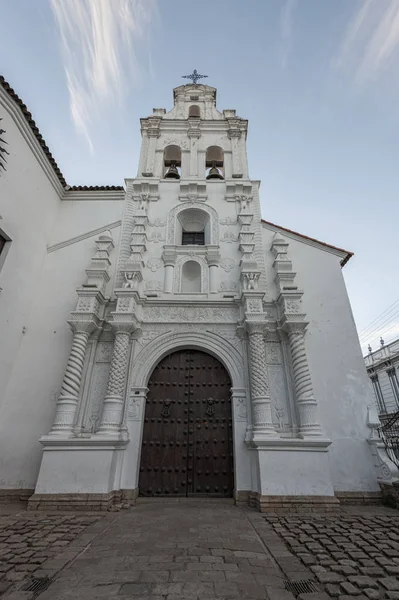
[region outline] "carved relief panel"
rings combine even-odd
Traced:
[[[91,377],[87,401],[87,408],[83,423],[83,429],[94,433],[96,430],[101,418],[102,406],[106,392],[111,360],[112,360],[113,342],[99,342],[97,346]]]

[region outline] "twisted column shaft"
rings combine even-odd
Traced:
[[[104,401],[101,422],[99,432],[108,434],[119,433],[123,419],[124,403],[124,392],[129,360],[130,336],[130,331],[116,331],[113,354],[108,382],[106,395]]]
[[[75,331],[72,346],[69,357],[63,380],[60,395],[58,399],[56,413],[52,429],[50,433],[54,434],[57,433],[63,434],[72,432],[80,390],[84,363],[87,345],[90,333],[85,331]]]
[[[273,425],[272,418],[271,401],[266,362],[265,347],[262,332],[259,331],[249,332],[249,349],[251,394],[253,418],[253,423],[254,439],[261,437],[266,437],[271,436],[276,437],[277,433]]]
[[[296,402],[298,408],[300,425],[299,433],[305,437],[322,435],[320,424],[318,420],[318,407],[313,390],[304,341],[304,335],[303,331],[289,331],[288,334],[292,359]]]

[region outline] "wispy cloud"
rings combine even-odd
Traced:
[[[144,46],[149,53],[149,43],[151,26],[156,10],[156,0],[50,0],[60,35],[61,48],[69,94],[72,119],[78,131],[85,136],[92,150],[91,129],[99,119],[104,117],[105,111],[121,104],[127,93],[129,83],[137,83],[141,73],[139,56]]]
[[[399,51],[399,0],[361,0],[358,10],[354,15],[347,29],[338,54],[333,61],[334,68],[348,71],[352,75],[354,83],[359,85],[378,78],[381,73],[385,72],[395,65],[395,71],[398,67]]]
[[[280,23],[281,45],[281,63],[284,68],[287,63],[292,46],[294,19],[294,14],[297,3],[297,0],[286,0],[281,12]]]

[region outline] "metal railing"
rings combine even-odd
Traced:
[[[378,431],[381,438],[385,446],[386,451],[391,461],[399,468],[399,410],[388,419],[382,424]]]

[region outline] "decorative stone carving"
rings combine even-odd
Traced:
[[[94,433],[99,425],[100,421],[102,406],[106,392],[110,366],[110,362],[112,354],[112,344],[104,344],[103,347],[109,347],[111,351],[109,355],[109,360],[98,360],[97,357],[93,368],[90,385],[90,391],[88,399],[90,410],[87,421],[83,422],[83,428]]]
[[[141,408],[142,402],[141,398],[137,398],[133,396],[132,395],[129,399],[127,415],[127,419],[131,421],[140,421],[141,419]]]
[[[295,325],[289,325],[288,334],[292,359],[296,400],[300,419],[300,427],[299,432],[302,437],[315,436],[323,435],[321,429],[318,419],[318,409],[317,402],[314,395],[307,359],[304,341],[304,334],[303,327],[295,327]]]
[[[145,284],[145,289],[149,291],[161,291],[163,290],[163,286],[162,282],[155,280],[147,280]]]
[[[94,321],[88,321],[84,322],[69,322],[74,333],[73,342],[63,380],[60,395],[57,402],[56,414],[54,420],[53,426],[50,434],[70,434],[72,432],[80,391],[87,344],[90,335],[96,327]]]
[[[230,272],[236,265],[236,264],[233,259],[227,258],[225,258],[221,260],[219,264],[220,267],[227,272]]]
[[[270,437],[278,437],[274,428],[272,419],[271,400],[265,354],[264,335],[264,325],[256,323],[246,323],[249,339],[249,357],[250,373],[251,395],[253,418],[253,438],[254,442],[261,441]]]
[[[80,297],[77,304],[76,310],[80,312],[90,312],[92,303],[92,299],[89,297]]]
[[[182,150],[188,150],[188,143],[185,139],[181,138],[173,137],[169,137],[164,139],[164,149],[168,146],[173,145],[179,146]]]
[[[133,299],[130,297],[119,297],[117,303],[116,312],[121,313],[128,313],[133,311],[134,305]]]
[[[125,280],[123,284],[123,288],[126,289],[136,289],[137,287],[137,273],[135,272],[131,272],[125,271],[124,274],[124,278]]]
[[[262,300],[261,298],[250,298],[246,300],[246,310],[251,313],[263,313],[263,309]]]
[[[148,224],[151,227],[165,227],[166,223],[167,222],[160,219],[161,218],[157,218],[152,221],[149,221]]]
[[[246,212],[249,210],[249,206],[251,202],[253,199],[253,197],[249,195],[244,194],[242,195],[238,195],[237,194],[236,199],[240,204],[240,212]]]
[[[260,273],[258,272],[245,272],[242,274],[243,278],[244,289],[247,290],[254,290],[258,289],[258,285]]]
[[[233,281],[224,280],[220,282],[219,292],[226,292],[231,291],[236,292],[238,287],[237,282]]]
[[[107,342],[99,342],[97,345],[95,362],[98,363],[107,363],[111,362],[112,357],[113,347],[111,343]]]
[[[147,261],[146,266],[153,272],[155,272],[162,267],[162,262],[160,259],[152,258]]]
[[[157,243],[161,243],[165,241],[165,239],[162,232],[152,232],[148,238],[149,243],[150,242]]]
[[[113,354],[108,382],[106,395],[104,400],[102,417],[99,431],[104,434],[113,434],[119,432],[122,423],[123,415],[124,402],[123,398],[128,366],[128,360],[130,348],[130,335],[134,327],[131,323],[113,322],[110,324],[115,331],[115,338]]]
[[[179,307],[175,306],[167,307],[156,307],[146,306],[143,311],[143,321],[146,322],[207,322],[236,322],[238,315],[237,309],[232,307],[226,308],[217,307],[213,308],[201,307]]]
[[[228,231],[225,231],[220,240],[222,242],[229,243],[238,242],[238,238],[236,234],[232,231],[230,230],[226,230]]]
[[[208,332],[221,338],[229,343],[236,348],[238,352],[242,353],[242,341],[237,334],[237,330],[221,328],[222,327],[216,327],[207,329]]]
[[[300,301],[298,300],[287,300],[285,303],[286,312],[288,313],[292,313],[296,314],[300,313]]]

